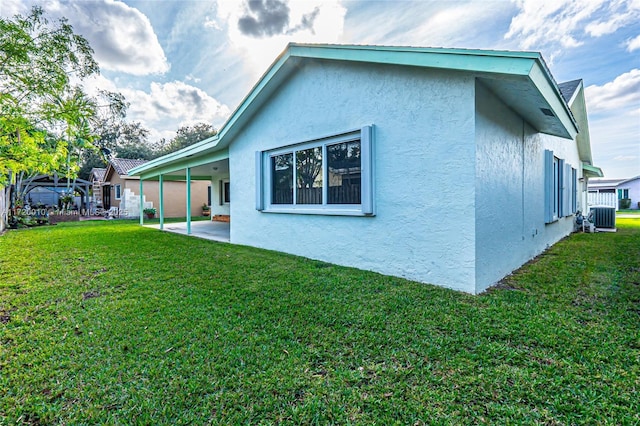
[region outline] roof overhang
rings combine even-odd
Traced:
[[[278,57],[239,105],[222,127],[217,135],[170,154],[157,158],[131,170],[128,174],[140,176],[144,179],[185,168],[205,164],[224,157],[228,158],[228,145],[285,80],[307,61],[314,60],[373,63],[447,70],[473,73],[499,97],[538,131],[572,140],[577,134],[577,125],[554,80],[539,53],[502,51],[405,47],[297,44],[291,43]]]
[[[604,175],[601,168],[584,163],[582,164],[583,174],[584,175],[589,178],[596,177],[604,177]]]

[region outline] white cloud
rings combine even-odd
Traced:
[[[0,15],[7,17],[12,17],[18,14],[22,14],[24,15],[27,11],[26,5],[20,0],[0,0]]]
[[[73,27],[74,31],[87,39],[94,50],[94,56],[102,69],[122,72],[134,75],[160,74],[169,71],[169,63],[148,18],[138,10],[120,1],[110,0],[76,1],[69,2],[57,0],[51,0],[44,2],[36,0],[19,1],[11,0],[0,0],[2,2],[1,15],[11,16],[17,13],[26,14],[33,5],[39,5],[43,7],[49,19],[66,18]]]
[[[225,23],[231,47],[235,48],[246,60],[246,65],[252,74],[256,77],[262,74],[273,60],[283,51],[289,41],[301,42],[332,43],[338,42],[343,32],[346,9],[341,5],[340,0],[329,0],[295,1],[288,3],[288,22],[277,33],[275,27],[270,28],[269,36],[255,37],[242,32],[239,25],[240,19],[246,16],[247,12],[244,2],[230,1],[218,1],[217,8],[217,23]]]
[[[210,28],[221,31],[222,29],[221,27],[216,20],[211,18],[208,16],[206,16],[205,19],[204,24],[203,24],[205,28]]]
[[[593,85],[589,86],[585,89],[585,93],[588,109],[592,113],[612,111],[619,109],[636,110],[640,105],[640,69],[633,69],[630,71],[618,76],[612,81],[601,86]]]
[[[636,50],[640,49],[640,35],[639,35],[634,38],[629,40],[628,40],[626,44],[628,52],[632,52]]]
[[[640,1],[636,0],[627,1],[623,0],[587,0],[578,2],[574,0],[559,0],[551,1],[529,0],[514,0],[520,12],[513,18],[505,38],[520,39],[520,46],[525,49],[534,48],[538,50],[545,46],[557,44],[563,48],[571,48],[583,45],[585,36],[598,37],[613,33],[619,29],[640,19]]]
[[[95,52],[95,56],[102,68],[137,75],[142,75],[163,73],[169,70],[169,65],[162,48],[148,18],[138,10],[129,6],[122,2],[111,0],[61,3],[61,14],[67,17],[76,30],[88,39]]]
[[[618,155],[613,158],[613,160],[622,162],[626,162],[636,160],[638,157],[634,155]]]
[[[151,130],[151,141],[164,134],[174,133],[180,126],[202,122],[209,123],[219,127],[230,114],[229,108],[198,88],[179,81],[164,83],[151,82],[149,91],[126,89],[119,89],[131,104],[127,118],[134,121],[140,121],[143,125]]]
[[[179,127],[204,122],[211,124],[218,128],[223,124],[230,114],[230,109],[225,105],[198,88],[180,81],[164,83],[151,82],[148,91],[123,87],[118,87],[117,83],[100,75],[84,80],[82,84],[89,95],[96,96],[99,89],[122,93],[130,105],[127,115],[127,121],[138,121],[150,131],[150,141],[156,141],[163,137],[168,139],[174,136]]]

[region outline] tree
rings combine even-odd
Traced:
[[[217,131],[213,126],[207,123],[199,123],[192,126],[183,126],[179,128],[175,137],[168,142],[164,141],[160,141],[157,148],[157,156],[165,155],[179,150],[216,135]]]
[[[71,83],[72,78],[81,80],[99,71],[93,52],[87,40],[73,32],[72,27],[63,19],[52,24],[44,17],[42,8],[34,7],[28,16],[17,15],[12,19],[0,18],[0,183],[15,182],[17,175],[30,175],[66,169],[67,174],[73,172],[73,157],[70,152],[79,145],[79,141],[90,143],[87,120],[94,115],[94,106],[82,91]],[[58,138],[50,138],[58,132]]]

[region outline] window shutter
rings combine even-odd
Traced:
[[[559,201],[558,212],[558,218],[566,216],[566,205],[565,198],[566,194],[565,179],[565,159],[558,159],[558,197]]]
[[[545,223],[551,223],[553,220],[554,190],[553,186],[554,182],[553,164],[554,160],[553,152],[549,150],[544,150],[544,203]]]
[[[374,180],[373,173],[373,131],[372,126],[366,126],[361,129],[361,203],[362,213],[366,215],[374,215],[373,194],[373,184]]]
[[[572,191],[571,178],[571,166],[565,162],[565,165],[563,173],[564,200],[563,202],[564,208],[564,216],[568,216],[571,215],[572,211],[571,195]]]
[[[572,198],[571,207],[572,213],[576,213],[578,210],[578,171],[572,167],[571,170],[571,185],[572,183],[571,194]]]
[[[256,210],[260,211],[264,210],[263,171],[263,153],[260,151],[255,151],[255,192],[255,206]]]
[[[223,205],[224,203],[224,184],[223,180],[219,180],[219,205]]]

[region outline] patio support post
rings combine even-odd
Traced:
[[[143,217],[144,215],[143,211],[144,207],[143,200],[143,180],[141,177],[139,187],[140,191],[139,210],[139,217],[140,225],[144,225],[144,221]]]
[[[163,174],[159,175],[159,210],[160,230],[163,230],[164,226],[164,203],[163,178]]]
[[[187,235],[191,235],[191,171],[188,166],[186,169],[186,211],[187,231]]]

